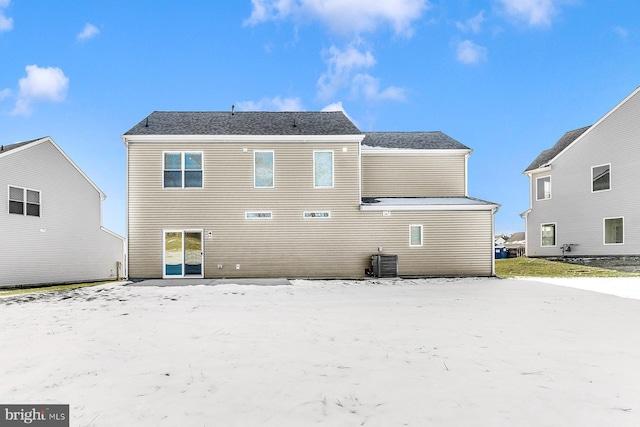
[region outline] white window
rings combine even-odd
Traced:
[[[541,224],[541,247],[556,247],[556,223]]]
[[[421,225],[411,225],[409,226],[410,236],[410,246],[413,247],[418,247],[423,245],[423,232],[422,234],[423,226]]]
[[[13,186],[9,186],[9,213],[14,214],[40,217],[40,191]]]
[[[305,211],[303,214],[303,218],[308,219],[315,219],[330,218],[330,211]]]
[[[536,199],[539,200],[551,199],[551,176],[545,176],[536,179],[536,185],[537,189],[536,190],[537,194]]]
[[[334,155],[333,151],[314,151],[314,188],[332,188],[334,185]]]
[[[203,188],[203,165],[202,160],[203,156],[201,152],[163,152],[163,188]]]
[[[592,192],[595,192],[609,190],[611,189],[611,164],[606,164],[592,167]]]
[[[274,151],[254,151],[254,188],[274,188]]]
[[[271,219],[272,217],[272,212],[266,211],[256,211],[254,212],[245,212],[245,219]]]
[[[620,244],[624,244],[624,218],[620,217],[616,218],[604,218],[604,244],[607,245]]]

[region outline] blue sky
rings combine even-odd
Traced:
[[[469,195],[503,205],[496,217],[496,233],[524,231],[524,222],[518,215],[528,208],[528,179],[521,173],[541,151],[553,145],[567,131],[594,123],[640,84],[640,2],[628,0],[337,0],[155,1],[0,0],[0,145],[49,135],[108,196],[103,205],[103,226],[125,235],[125,149],[120,136],[154,110],[215,111],[231,109],[268,111],[343,109],[362,131],[442,131],[474,150],[469,162]]]

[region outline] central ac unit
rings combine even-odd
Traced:
[[[372,256],[372,275],[379,278],[392,277],[398,277],[398,255],[383,255],[377,254]]]

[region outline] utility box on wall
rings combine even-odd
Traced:
[[[381,255],[377,254],[372,256],[372,275],[379,278],[392,277],[398,277],[398,255]]]

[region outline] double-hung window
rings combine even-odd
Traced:
[[[202,160],[203,156],[201,152],[165,152],[163,157],[163,171],[164,169],[163,184],[163,188],[203,188],[203,164]]]
[[[13,186],[9,186],[9,213],[14,214],[40,217],[40,191],[27,189]]]
[[[624,244],[624,220],[621,216],[616,218],[604,218],[604,245],[617,244]]]
[[[554,223],[541,224],[541,247],[556,247],[556,224]]]
[[[606,164],[592,167],[592,192],[595,192],[609,190],[611,189],[611,164]]]
[[[409,226],[410,236],[410,247],[419,247],[423,245],[423,226],[421,225],[411,225]]]
[[[537,194],[536,199],[539,200],[551,199],[551,176],[545,176],[536,179],[536,190]]]
[[[334,185],[334,155],[333,151],[314,151],[314,172],[313,170],[314,178],[314,188],[332,188]]]
[[[256,150],[254,153],[254,188],[274,188],[274,151],[268,151]]]

